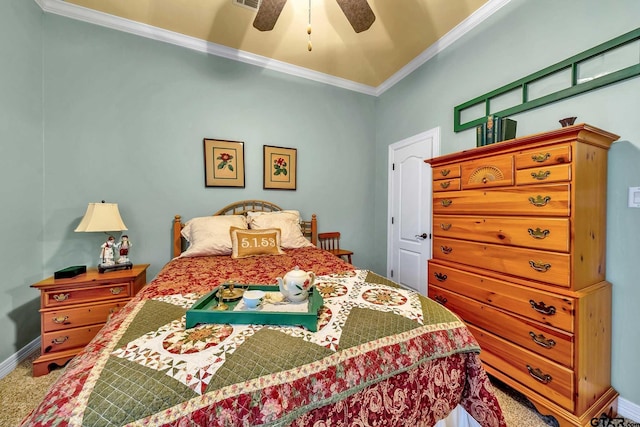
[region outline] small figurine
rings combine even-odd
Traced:
[[[106,242],[101,245],[102,249],[100,259],[100,265],[110,266],[115,264],[114,259],[114,252],[113,248],[115,240],[114,236],[109,236]]]
[[[122,264],[131,263],[128,256],[129,250],[132,245],[128,238],[128,235],[121,235],[121,241],[114,246],[119,250],[119,257],[117,263]]]

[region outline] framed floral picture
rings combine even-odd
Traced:
[[[264,172],[263,189],[269,189],[296,190],[297,151],[297,149],[272,146],[265,145],[263,153],[264,155]]]
[[[205,187],[245,187],[244,146],[244,142],[210,139],[203,139],[204,145]]]

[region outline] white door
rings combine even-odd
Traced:
[[[439,155],[440,148],[439,127],[393,144],[389,146],[389,187],[388,212],[389,216],[388,239],[387,275],[395,281],[424,295],[427,295],[427,262],[431,257],[432,244],[431,233],[431,206],[432,200],[431,167],[423,161]]]

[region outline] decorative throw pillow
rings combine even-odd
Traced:
[[[189,244],[188,249],[179,256],[182,257],[191,257],[217,255],[227,255],[231,254],[232,248],[230,234],[230,227],[236,227],[242,229],[248,229],[246,218],[242,215],[220,215],[218,216],[213,216],[193,218],[186,223],[181,232],[182,236],[186,239]]]
[[[308,239],[304,237],[300,224],[300,215],[298,211],[294,210],[285,210],[276,212],[251,212],[247,213],[247,219],[250,229],[256,229],[279,228],[282,234],[282,248],[300,248],[314,245]]]
[[[231,227],[230,234],[232,245],[232,250],[231,257],[235,259],[263,255],[279,255],[285,253],[280,249],[281,241],[281,230],[276,228],[270,229],[251,230]]]

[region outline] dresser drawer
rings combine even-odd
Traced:
[[[573,371],[483,330],[469,324],[469,328],[481,347],[481,358],[483,362],[494,367],[544,397],[560,405],[569,411],[573,411],[574,407],[573,398],[574,394]]]
[[[433,181],[432,186],[432,192],[451,191],[460,190],[461,186],[460,185],[460,178],[454,178],[452,179],[448,179]]]
[[[433,258],[479,267],[510,275],[517,276],[565,287],[570,287],[570,255],[561,253],[541,251],[512,247],[436,237],[433,242]]]
[[[547,218],[478,216],[433,215],[433,232],[434,236],[472,240],[476,241],[514,246],[527,247],[535,249],[569,252],[570,239],[570,224],[568,218]]]
[[[92,287],[73,288],[62,291],[50,290],[52,291],[46,291],[41,294],[43,308],[49,308],[72,304],[80,304],[89,302],[94,303],[101,300],[111,300],[127,298],[131,298],[131,282],[103,284]]]
[[[516,171],[516,181],[517,185],[523,185],[545,183],[571,181],[571,165],[567,164],[568,165],[556,165],[542,168],[528,169],[524,169]]]
[[[42,312],[42,328],[43,332],[48,332],[64,330],[81,326],[105,323],[110,315],[121,309],[129,300],[118,300],[120,301],[96,305],[86,305],[81,307],[67,308],[52,311]]]
[[[509,186],[514,184],[514,177],[513,156],[509,155],[504,155],[465,162],[462,164],[461,177],[462,189],[497,187],[502,186]]]
[[[528,216],[558,216],[569,217],[570,211],[570,184],[556,184],[550,185],[507,187],[498,189],[454,191],[434,193],[433,198],[433,210],[435,214],[515,215]]]
[[[433,168],[432,175],[434,180],[438,180],[455,178],[459,178],[461,175],[460,168],[460,164],[453,164],[444,166]]]
[[[555,294],[522,286],[453,268],[441,265],[433,261],[428,262],[428,283],[457,293],[487,304],[518,314],[532,320],[570,333],[574,332],[574,320],[576,303],[573,298],[559,296]]]
[[[42,353],[45,354],[61,351],[74,348],[82,348],[92,339],[103,326],[104,322],[100,324],[84,327],[74,328],[61,331],[56,331],[42,334],[42,341],[41,345]]]
[[[570,368],[573,366],[573,335],[528,320],[472,299],[468,298],[433,285],[429,285],[428,296],[445,306],[458,315],[466,322],[472,324],[519,345],[533,352]]]
[[[567,145],[552,146],[542,147],[531,150],[523,151],[515,156],[515,163],[516,169],[536,168],[536,167],[570,163],[572,160],[572,152],[571,147],[568,143]]]

